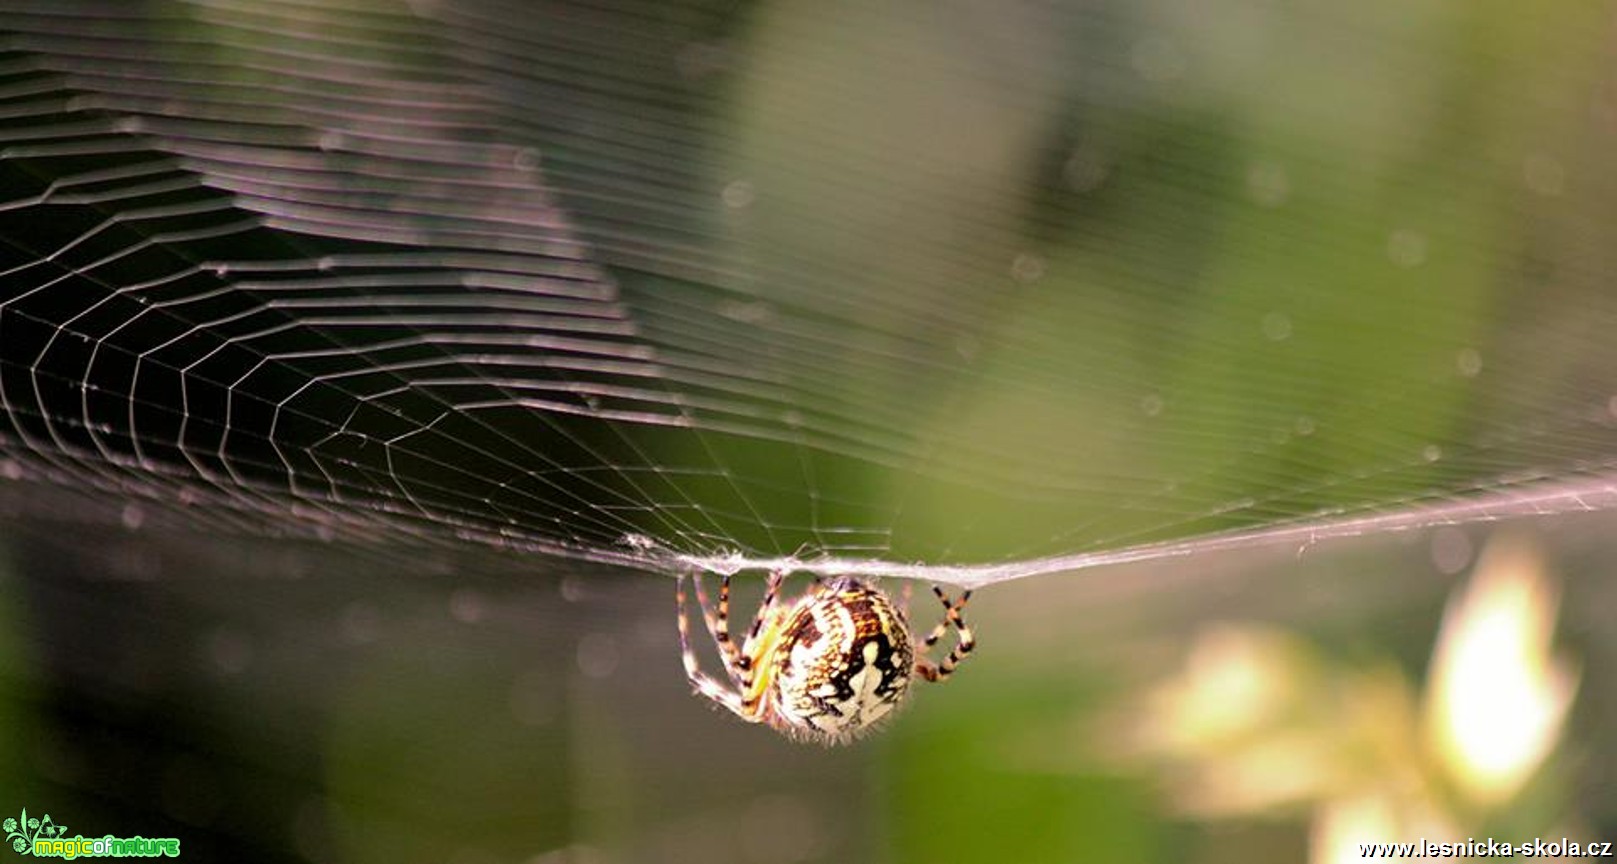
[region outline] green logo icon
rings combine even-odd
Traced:
[[[26,855],[31,853],[33,842],[36,837],[49,839],[64,836],[67,829],[65,825],[54,824],[48,814],[40,818],[30,818],[25,807],[18,819],[6,818],[1,826],[7,833],[7,840],[16,852]]]
[[[67,826],[56,823],[46,814],[38,818],[30,817],[25,807],[18,818],[6,818],[0,826],[6,833],[6,839],[17,854],[68,859],[83,857],[178,857],[180,853],[180,840],[173,838],[117,837],[110,835],[87,838],[80,835],[67,837]]]

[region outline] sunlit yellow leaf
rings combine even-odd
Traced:
[[[1551,639],[1560,596],[1536,553],[1521,541],[1504,540],[1493,543],[1479,563],[1470,585],[1449,603],[1438,641],[1427,694],[1426,731],[1431,746],[1461,789],[1477,802],[1488,806],[1505,801],[1523,785],[1556,744],[1578,683],[1575,666],[1551,655]]]

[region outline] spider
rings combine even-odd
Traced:
[[[699,574],[692,577],[705,624],[716,645],[732,688],[727,688],[702,671],[690,644],[685,576],[681,574],[676,591],[680,643],[686,674],[695,691],[751,723],[764,723],[791,738],[829,745],[847,743],[869,730],[904,700],[914,675],[935,683],[947,679],[976,645],[961,613],[972,592],[966,591],[955,601],[934,585],[933,591],[944,609],[944,617],[922,641],[916,643],[903,613],[885,593],[859,578],[844,575],[825,581],[817,576],[810,590],[789,605],[779,599],[785,572],[775,571],[768,578],[763,602],[739,648],[729,633],[730,576],[723,576],[716,607],[711,605]],[[956,633],[956,644],[942,661],[934,664],[925,654],[952,625]]]

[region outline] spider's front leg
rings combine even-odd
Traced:
[[[744,708],[742,698],[736,693],[726,689],[701,670],[697,657],[690,644],[686,589],[685,585],[686,575],[682,573],[677,578],[676,596],[679,640],[683,662],[688,681],[697,692],[750,722],[757,722],[758,718]],[[708,611],[704,608],[704,618]]]
[[[769,575],[763,599],[749,629],[748,635],[739,653],[737,669],[740,677],[740,688],[744,710],[756,712],[762,697],[761,692],[755,692],[756,659],[763,649],[760,642],[765,626],[773,616],[785,575],[782,571],[772,570]]]
[[[971,630],[966,624],[961,613],[971,596],[971,590],[964,591],[958,601],[953,601],[939,588],[933,585],[933,592],[945,609],[945,618],[924,638],[921,651],[917,652],[915,668],[918,675],[931,682],[942,681],[952,674],[956,668],[975,648],[975,640]],[[924,652],[932,647],[952,624],[957,636],[955,645],[941,663],[934,664],[924,656]]]

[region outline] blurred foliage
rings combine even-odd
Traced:
[[[1008,674],[989,676],[963,673],[949,683],[949,692],[922,693],[902,728],[883,749],[884,763],[877,773],[877,786],[887,793],[880,833],[887,838],[888,860],[897,862],[1104,861],[1172,860],[1176,851],[1171,835],[1162,833],[1147,786],[1138,780],[1068,771],[1059,759],[1039,758],[1047,748],[1062,750],[1072,742],[1062,739],[1072,717],[1090,712],[1097,688],[1081,680],[1064,680],[1055,688],[1049,678],[1008,670]]]
[[[1119,756],[1155,767],[1181,811],[1206,819],[1302,814],[1312,820],[1311,860],[1318,864],[1361,859],[1360,843],[1453,842],[1488,836],[1514,843],[1575,835],[1584,842],[1596,838],[1581,824],[1564,775],[1544,768],[1561,741],[1577,682],[1576,665],[1551,653],[1560,589],[1537,551],[1520,538],[1498,538],[1448,606],[1423,699],[1393,662],[1340,664],[1323,657],[1301,636],[1271,629],[1226,624],[1210,628],[1196,639],[1183,672],[1125,711],[1104,737],[1121,745]]]
[[[435,78],[452,55],[519,107],[476,131],[539,148],[545,188],[563,201],[652,344],[721,351],[704,372],[738,371],[791,397],[748,404],[778,437],[669,426],[547,430],[577,448],[554,474],[609,502],[610,517],[580,528],[592,500],[554,497],[564,534],[643,520],[649,533],[706,525],[711,545],[786,552],[832,549],[931,562],[998,560],[1136,543],[1488,491],[1517,476],[1564,478],[1609,468],[1614,194],[1611,5],[1485,2],[934,4],[517,4],[411,3],[431,26],[394,30],[402,5],[294,4],[290,15],[198,3],[148,29],[195,68],[241,130],[314,113],[364,122],[281,83],[273,70],[332,60],[295,53],[313,34],[353,48],[343,57]],[[1533,746],[1488,793],[1430,728],[1442,725],[1443,658],[1417,687],[1457,563],[1427,534],[1347,560],[1186,557],[1160,566],[1000,586],[973,602],[982,649],[946,688],[926,688],[884,735],[837,752],[802,748],[712,711],[684,690],[665,580],[447,550],[378,561],[344,544],[157,533],[137,519],[59,523],[25,485],[5,517],[37,533],[13,576],[0,555],[0,787],[76,826],[175,834],[224,860],[561,864],[608,861],[1291,861],[1343,826],[1450,831],[1611,834],[1612,722],[1593,670],[1571,709],[1574,672],[1548,645],[1556,592],[1529,592],[1501,606],[1537,616],[1514,632],[1541,668],[1507,698],[1540,707]],[[1588,670],[1612,668],[1609,522],[1555,540],[1595,547],[1578,583]],[[1177,692],[1155,702],[1131,701],[1199,634]],[[238,85],[269,89],[274,110],[244,118]],[[354,197],[414,188],[353,173]],[[1203,697],[1201,728],[1163,731]],[[1204,675],[1256,689],[1200,692]],[[513,38],[487,54],[466,34]]]
[[[1527,414],[1552,427],[1602,405],[1602,389],[1581,410],[1567,391],[1532,393],[1595,361],[1579,347],[1524,350],[1509,321],[1522,308],[1571,328],[1577,315],[1606,312],[1582,263],[1609,234],[1611,128],[1588,119],[1610,45],[1599,39],[1609,8],[1523,10],[1509,4],[1196,4],[1161,2],[1042,10],[957,4],[930,16],[905,7],[764,7],[749,42],[735,120],[739,154],[718,172],[748,185],[732,229],[767,298],[830,315],[856,305],[862,325],[839,350],[793,366],[791,342],[779,346],[777,373],[804,377],[803,389],[833,387],[855,418],[903,418],[922,477],[889,472],[864,485],[895,514],[895,556],[970,561],[1163,539],[1434,497],[1493,483],[1490,474],[1519,456],[1472,452]],[[1558,309],[1533,302],[1543,291],[1582,292],[1583,302]],[[1581,220],[1594,231],[1546,237],[1546,224]],[[859,525],[865,513],[828,506],[819,519]],[[930,360],[872,367],[870,354]]]

